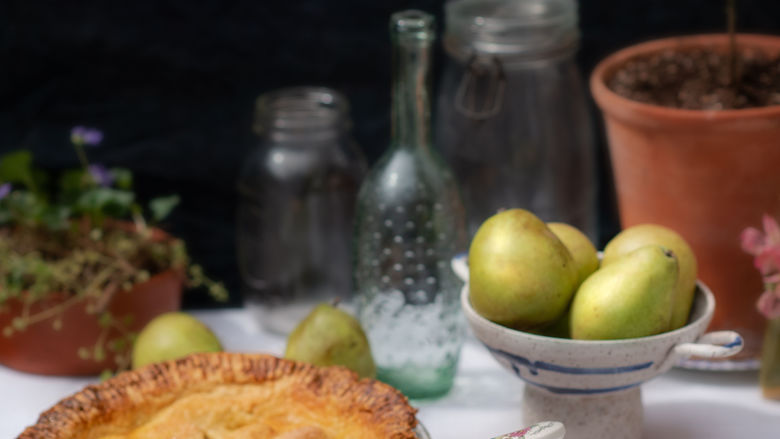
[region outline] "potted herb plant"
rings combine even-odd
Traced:
[[[752,367],[756,365],[765,323],[753,306],[760,286],[749,257],[741,251],[737,237],[741,230],[764,212],[780,215],[780,148],[777,143],[780,136],[780,37],[761,35],[739,35],[733,32],[733,2],[729,2],[731,33],[670,38],[643,43],[619,51],[607,57],[593,71],[590,83],[592,93],[604,116],[621,223],[624,228],[639,223],[658,223],[676,230],[690,243],[698,259],[700,278],[711,287],[718,303],[712,323],[712,328],[736,330],[745,337],[745,348],[738,361],[731,361],[731,367]]]
[[[183,285],[205,285],[217,299],[227,296],[223,286],[205,277],[200,267],[190,263],[184,243],[155,226],[178,204],[178,196],[157,197],[143,207],[132,190],[133,178],[129,170],[88,163],[86,149],[101,144],[102,132],[77,126],[71,133],[71,140],[82,167],[51,176],[34,167],[32,154],[26,150],[12,152],[0,158],[0,311],[0,363],[16,369],[34,373],[64,375],[86,375],[126,368],[130,360],[130,348],[136,332],[158,314],[179,309]]]

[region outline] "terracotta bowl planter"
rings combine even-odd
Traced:
[[[16,331],[11,337],[0,336],[0,364],[25,372],[49,375],[95,375],[104,370],[116,368],[112,352],[107,351],[105,360],[83,359],[78,356],[79,347],[91,348],[95,345],[102,330],[95,315],[87,313],[84,302],[69,307],[62,315],[62,326],[58,331],[53,328],[53,319],[48,319],[31,325],[23,331]],[[183,282],[182,273],[171,269],[158,274],[129,291],[119,291],[106,309],[119,320],[128,317],[133,320],[128,326],[129,330],[137,332],[154,317],[162,313],[179,309]],[[11,300],[0,311],[0,329],[10,324],[13,316],[21,314],[22,304],[21,300]],[[35,303],[33,312],[53,305],[66,299],[62,296]],[[106,335],[108,341],[121,335],[112,328]]]
[[[61,321],[60,329],[54,329],[54,318],[47,318],[31,324],[23,330],[13,332],[11,336],[3,335],[1,331],[12,324],[13,318],[22,314],[24,305],[22,299],[10,299],[0,306],[0,364],[25,372],[49,375],[66,375],[73,376],[96,375],[107,369],[115,369],[117,365],[112,351],[105,350],[105,360],[97,361],[93,358],[82,359],[78,354],[80,348],[93,349],[101,336],[105,340],[115,339],[121,335],[119,330],[113,328],[106,330],[99,324],[97,316],[88,312],[86,301],[77,302],[57,315]],[[169,269],[151,276],[146,282],[138,283],[129,291],[118,291],[107,305],[106,310],[119,321],[128,320],[124,330],[137,332],[158,314],[179,310],[185,277],[183,271],[176,269]],[[34,303],[28,311],[33,314],[61,303],[69,298],[63,293]],[[157,229],[153,229],[153,239],[169,239],[168,235]],[[120,223],[119,227],[131,227]]]
[[[741,355],[742,364],[754,364],[759,352],[765,321],[756,311],[755,302],[762,289],[761,280],[752,264],[752,258],[740,249],[739,233],[747,226],[759,226],[762,214],[780,215],[780,111],[780,106],[735,110],[713,111],[674,109],[632,101],[615,94],[604,85],[615,71],[631,58],[665,50],[693,47],[715,47],[725,51],[728,38],[724,35],[703,35],[651,41],[619,51],[602,61],[595,69],[590,80],[591,91],[604,116],[615,182],[621,225],[625,227],[641,223],[658,223],[676,230],[691,244],[699,263],[699,277],[711,287],[719,306],[715,311],[711,329],[733,329],[745,337],[745,349]],[[742,49],[763,51],[771,56],[780,52],[780,36],[739,35],[738,44]]]

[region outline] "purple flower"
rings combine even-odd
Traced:
[[[11,190],[11,185],[10,183],[6,183],[1,185],[0,186],[0,199],[2,199],[6,197],[10,194]]]
[[[89,174],[95,183],[102,187],[108,187],[112,185],[114,181],[114,176],[105,166],[98,164],[92,164],[88,166],[88,170]]]
[[[71,129],[71,142],[75,144],[94,146],[98,146],[103,140],[103,134],[100,130],[93,128],[89,128],[82,126],[77,126]]]

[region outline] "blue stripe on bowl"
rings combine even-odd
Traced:
[[[526,358],[497,349],[488,347],[492,354],[505,358],[510,362],[515,373],[519,375],[519,366],[525,366],[532,375],[537,375],[539,370],[545,370],[560,373],[576,375],[606,375],[628,373],[642,370],[650,368],[655,363],[649,362],[626,366],[612,367],[571,367],[558,365],[541,361],[531,361]]]
[[[744,343],[743,342],[742,338],[738,336],[733,342],[730,343],[722,346],[725,348],[730,348],[742,345]]]

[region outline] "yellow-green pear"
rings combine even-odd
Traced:
[[[131,354],[132,368],[138,368],[153,363],[177,359],[193,353],[222,351],[222,347],[218,338],[206,325],[192,315],[182,312],[169,312],[157,316],[145,325],[135,340]]]
[[[545,336],[557,338],[570,338],[570,308],[565,311],[563,315],[550,324],[541,328],[529,331],[535,334]]]
[[[549,324],[559,318],[567,308],[577,284],[577,273],[572,256],[557,236],[548,228],[546,224],[529,211],[521,209],[511,209],[494,214],[482,224],[473,238],[469,251],[469,277],[470,301],[476,312],[488,319],[499,324],[517,329],[525,330]]]
[[[349,368],[362,377],[375,377],[376,369],[368,340],[358,320],[348,313],[328,304],[319,304],[296,327],[288,337],[285,353],[286,358],[309,363],[320,366],[340,365]]]
[[[678,276],[678,262],[673,252],[661,246],[649,245],[640,248],[601,268],[586,279],[576,292],[571,306],[570,325],[571,336],[575,339],[599,340],[633,338],[647,336],[667,331],[671,320],[674,295]]]
[[[594,245],[586,235],[574,226],[565,223],[555,222],[551,222],[547,224],[550,229],[563,243],[572,255],[578,274],[578,285],[584,281],[591,274],[598,269],[599,265],[598,253]]]
[[[675,288],[673,314],[669,330],[676,329],[683,326],[687,323],[694,295],[697,276],[697,262],[694,252],[686,241],[675,231],[663,226],[655,224],[641,224],[625,229],[609,241],[603,252],[602,266],[606,266],[618,260],[627,254],[640,247],[652,244],[668,248],[676,255],[679,266],[679,275],[678,282]]]

